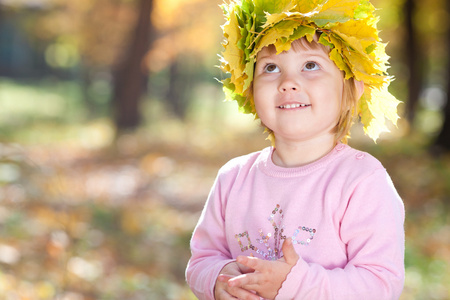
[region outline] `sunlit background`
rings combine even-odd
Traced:
[[[0,299],[11,300],[57,299],[66,300],[115,299],[195,299],[184,281],[184,270],[190,255],[188,242],[218,168],[230,158],[269,146],[259,125],[251,116],[239,114],[235,103],[225,102],[218,79],[224,78],[216,67],[222,39],[220,27],[224,22],[219,6],[220,0],[0,0]],[[388,43],[387,51],[391,58],[390,73],[396,76],[390,91],[404,103],[399,107],[403,119],[375,144],[356,126],[349,144],[374,154],[386,167],[406,205],[406,282],[402,299],[450,299],[450,223],[449,219],[450,189],[450,107],[448,103],[450,36],[450,8],[447,0],[378,0],[372,2],[379,8],[381,37]]]

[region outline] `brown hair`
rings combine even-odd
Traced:
[[[338,121],[334,130],[335,138],[335,142],[339,142],[347,143],[347,141],[350,136],[350,129],[354,122],[357,109],[358,99],[359,101],[357,86],[353,77],[343,81],[343,92],[341,104],[341,113],[339,117]]]

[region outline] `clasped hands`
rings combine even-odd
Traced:
[[[268,261],[252,257],[242,256],[238,256],[236,262],[229,263],[222,269],[216,281],[215,290],[215,300],[221,300],[237,299],[246,300],[258,300],[262,297],[268,299],[274,299],[290,271],[293,266],[297,263],[299,257],[294,248],[291,239],[286,239],[282,246],[283,257],[275,261]]]

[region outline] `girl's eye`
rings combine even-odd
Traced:
[[[313,62],[307,62],[305,65],[304,70],[307,71],[312,71],[319,70],[320,68],[320,67],[317,63]]]
[[[274,73],[279,72],[279,69],[277,65],[273,64],[267,64],[264,69],[264,72],[269,73]]]

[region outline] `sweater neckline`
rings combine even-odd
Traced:
[[[322,168],[326,166],[340,156],[350,148],[347,144],[338,143],[333,149],[324,156],[315,161],[305,165],[304,166],[288,168],[286,167],[281,167],[274,164],[272,158],[275,148],[271,146],[264,149],[262,155],[261,154],[260,168],[265,174],[274,177],[283,177],[283,178],[300,176],[311,173],[318,169]]]

